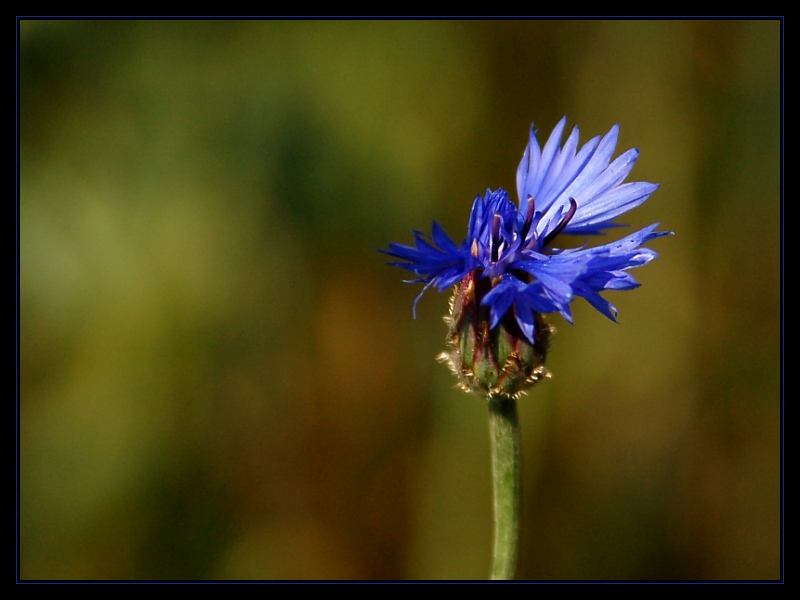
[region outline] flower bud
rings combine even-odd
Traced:
[[[490,308],[481,304],[481,299],[492,289],[492,281],[472,271],[465,276],[456,288],[450,304],[450,316],[445,318],[450,328],[446,339],[448,350],[440,355],[439,359],[447,364],[459,379],[459,385],[462,389],[490,397],[494,395],[519,396],[540,379],[549,376],[544,364],[552,330],[541,313],[534,313],[535,332],[533,344],[528,340],[521,330],[514,316],[515,307],[510,308],[494,329],[490,327]]]

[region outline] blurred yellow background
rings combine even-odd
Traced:
[[[561,116],[580,126],[582,142],[621,122],[618,153],[637,146],[642,154],[629,180],[662,184],[646,204],[620,220],[638,228],[657,221],[677,234],[648,244],[662,256],[634,273],[643,287],[607,297],[621,309],[615,325],[582,301],[574,303],[575,326],[559,318],[548,364],[553,375],[520,402],[524,484],[521,579],[775,579],[780,572],[780,212],[780,21],[20,21],[20,308],[19,521],[20,576],[25,579],[482,579],[490,573],[491,501],[486,403],[454,388],[455,380],[434,358],[443,348],[447,296],[428,292],[412,320],[411,303],[420,290],[375,251],[437,221],[460,243],[475,195],[502,186],[516,199],[515,173],[533,121],[543,142]]]

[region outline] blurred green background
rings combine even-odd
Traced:
[[[524,469],[523,529],[519,576],[528,579],[771,579],[780,577],[780,48],[780,21],[61,21],[20,21],[20,577],[27,579],[481,579],[490,568],[491,506],[487,413],[485,403],[454,388],[454,378],[434,358],[443,348],[447,296],[428,292],[411,318],[411,302],[419,292],[375,250],[438,221],[460,242],[475,195],[502,186],[516,198],[515,171],[534,120],[543,142],[561,116],[580,126],[582,142],[621,122],[619,153],[635,145],[642,153],[630,179],[662,184],[647,203],[621,220],[638,228],[657,221],[677,235],[650,243],[662,257],[635,273],[643,287],[608,297],[621,309],[616,326],[582,301],[574,304],[575,326],[559,318],[548,365],[553,375],[520,402]]]

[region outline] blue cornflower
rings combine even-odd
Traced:
[[[620,130],[617,124],[604,136],[597,136],[578,148],[578,127],[574,128],[562,147],[561,141],[566,121],[565,117],[556,126],[544,147],[540,148],[533,125],[530,132],[530,140],[517,170],[518,207],[513,203],[504,189],[489,190],[473,202],[466,239],[458,246],[437,222],[433,222],[431,236],[415,231],[415,246],[391,243],[385,253],[400,260],[390,264],[409,270],[417,276],[411,281],[426,284],[413,306],[430,286],[435,286],[440,292],[467,280],[473,283],[478,294],[477,304],[488,309],[489,330],[494,330],[507,315],[511,315],[526,339],[535,345],[537,323],[543,322],[537,315],[557,312],[572,323],[570,304],[576,296],[582,297],[610,319],[615,320],[617,309],[600,294],[605,290],[627,290],[639,285],[627,270],[646,264],[658,255],[642,244],[672,232],[656,231],[657,223],[617,240],[600,246],[558,249],[552,245],[560,234],[596,235],[619,225],[612,222],[616,217],[640,205],[658,188],[658,184],[643,182],[623,183],[638,157],[638,150],[630,149],[611,161]]]
[[[414,282],[426,284],[413,306],[431,285],[441,291],[456,285],[449,316],[448,351],[440,356],[460,378],[462,388],[488,396],[516,396],[548,373],[544,367],[551,331],[544,315],[557,312],[572,323],[571,301],[579,295],[607,317],[616,321],[617,309],[600,294],[605,290],[627,290],[639,285],[627,271],[650,261],[658,255],[642,244],[671,232],[656,232],[657,223],[605,245],[558,249],[553,244],[560,234],[596,235],[618,226],[613,222],[619,215],[643,203],[659,186],[645,182],[623,183],[639,155],[634,148],[612,160],[618,137],[618,126],[578,147],[578,128],[574,128],[562,147],[561,142],[566,120],[561,120],[542,149],[532,126],[530,140],[517,171],[518,207],[503,189],[489,190],[473,202],[466,238],[458,246],[435,221],[430,236],[415,230],[415,246],[391,244],[385,253],[399,260],[389,263],[415,273]]]

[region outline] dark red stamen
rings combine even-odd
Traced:
[[[523,226],[522,230],[520,234],[520,244],[524,245],[525,241],[530,229],[532,223],[532,219],[535,209],[535,204],[534,200],[532,196],[528,195],[528,204],[526,217]]]
[[[501,216],[497,213],[495,213],[493,219],[492,227],[491,254],[491,258],[492,262],[497,262],[498,260],[500,240],[499,236],[500,230]]]
[[[543,245],[545,246],[551,242],[569,223],[573,217],[577,209],[577,203],[574,198],[570,198],[570,208],[553,231],[550,232],[545,238]]]

